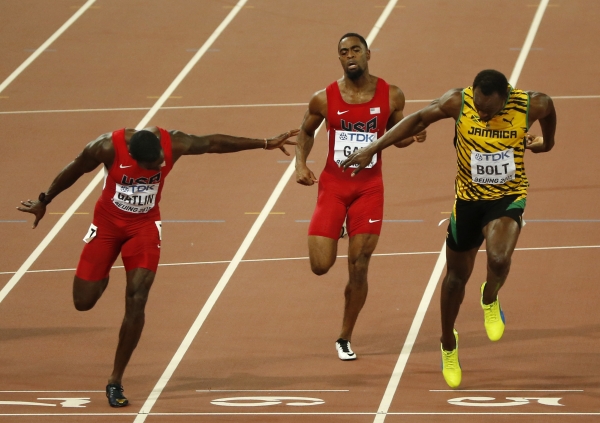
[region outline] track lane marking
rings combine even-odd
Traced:
[[[586,246],[567,246],[545,247],[530,247],[516,248],[515,251],[544,251],[574,249],[591,249],[600,248],[600,245],[588,245]],[[187,266],[196,265],[229,264],[232,260],[218,260],[216,261],[182,262],[166,263],[159,263],[159,267]],[[258,259],[244,259],[239,262],[241,263],[265,262],[274,261],[284,261],[309,260],[309,256],[301,256],[297,257],[262,258]],[[385,253],[374,253],[372,257],[388,257],[397,256],[420,255],[431,255],[435,254],[439,255],[439,251],[422,251],[418,252],[407,252]],[[76,270],[75,268],[59,268],[57,269],[51,269],[29,270],[25,273],[39,273],[62,272],[72,272]],[[15,274],[15,271],[0,272],[0,275],[4,275]],[[111,267],[111,270],[124,268],[124,266],[119,265]],[[347,258],[347,255],[337,255],[336,258]],[[477,251],[480,253],[485,252],[485,249],[482,249]]]
[[[88,9],[89,9],[96,0],[88,0],[84,5],[80,7],[78,11],[75,13],[52,35],[37,49],[14,71],[0,84],[0,93],[15,79],[38,57],[59,37]]]
[[[0,303],[1,303],[45,249],[96,187],[104,179],[104,168],[100,170],[73,203],[61,217],[31,254],[20,267],[15,274],[0,291]],[[237,5],[224,20],[215,30],[198,51],[180,72],[135,128],[138,130],[143,129],[180,84],[237,13],[239,9]],[[78,12],[72,17],[70,21],[82,14]],[[89,0],[85,5],[90,5],[96,0]],[[244,3],[248,0],[240,0],[239,5]],[[39,49],[46,46],[47,41]]]
[[[25,114],[62,113],[104,112],[125,111],[138,111],[149,110],[149,107],[116,107],[114,108],[94,108],[72,109],[59,109],[37,110],[4,111],[0,111],[0,115]],[[161,108],[161,110],[180,110],[203,109],[216,109],[239,108],[270,107],[306,107],[309,103],[265,103],[263,104],[243,104],[221,105],[201,105],[179,106],[166,106]],[[561,99],[600,99],[600,95],[582,95],[578,96],[552,96],[552,100]],[[405,103],[430,103],[433,99],[417,99],[415,100],[405,100]],[[0,96],[0,98],[9,98]]]
[[[381,401],[374,423],[383,423],[388,412],[413,346],[415,342],[429,304],[442,273],[444,267],[446,263],[445,254],[446,246],[445,241],[440,252],[433,271],[410,328],[401,352]],[[549,0],[541,0],[512,73],[509,82],[514,88],[517,82],[545,11],[548,4]]]
[[[208,315],[253,241],[280,196],[295,170],[295,163],[291,161],[287,168],[235,255],[209,297],[163,374],[141,409],[134,423],[143,423],[160,395],[177,368]],[[397,0],[390,0],[389,2],[366,39],[368,44],[370,45],[391,12]],[[241,0],[236,7],[240,9],[245,1]],[[323,122],[315,132],[315,137],[323,126]]]

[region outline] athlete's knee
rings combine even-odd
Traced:
[[[509,273],[511,262],[511,258],[508,254],[500,253],[488,252],[488,259],[487,263],[489,268],[494,274],[499,275],[505,275]]]
[[[75,308],[79,311],[87,311],[93,308],[98,300],[102,295],[108,283],[108,278],[99,281],[93,282],[88,281],[75,276],[73,286],[73,301]]]
[[[309,250],[309,255],[311,270],[315,275],[320,276],[326,274],[331,268],[334,264],[336,260],[335,254],[320,254]]]
[[[311,269],[314,274],[318,276],[321,276],[325,274],[329,271],[332,266],[332,264],[320,262],[313,262],[311,259]]]
[[[467,282],[467,279],[453,272],[449,272],[446,276],[443,282],[443,289],[447,291],[450,295],[451,294],[463,291]]]
[[[76,310],[81,311],[87,311],[93,308],[97,300],[83,299],[79,297],[74,297],[73,300]]]

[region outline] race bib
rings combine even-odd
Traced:
[[[87,243],[91,242],[96,236],[97,235],[97,231],[98,227],[93,224],[91,224],[89,229],[88,230],[88,231],[83,239],[84,242]]]
[[[514,149],[509,149],[493,153],[484,153],[475,151],[471,151],[471,172],[473,182],[479,184],[502,184],[515,179],[516,168],[514,158]]]
[[[377,140],[377,133],[354,132],[344,131],[335,131],[334,159],[338,166],[353,153],[361,149],[366,147],[371,143]],[[377,162],[377,155],[375,154],[366,168],[372,168]],[[359,165],[351,165],[350,168],[355,168]]]
[[[126,185],[116,184],[116,190],[113,199],[115,206],[124,211],[132,213],[146,213],[154,207],[159,188],[159,184],[146,184]]]

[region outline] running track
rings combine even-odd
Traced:
[[[591,422],[599,420],[600,319],[597,310],[600,235],[597,109],[600,105],[599,33],[600,5],[591,0],[453,2],[404,0],[394,3],[351,0],[145,1],[22,0],[0,2],[0,126],[2,130],[0,241],[0,318],[1,362],[0,422],[480,422]],[[333,346],[341,321],[346,268],[343,256],[327,276],[312,276],[307,260],[306,232],[317,190],[296,185],[288,158],[278,152],[257,151],[183,158],[168,180],[163,199],[163,260],[149,300],[145,332],[125,374],[124,385],[132,406],[121,410],[108,408],[104,395],[123,312],[124,274],[116,268],[103,298],[91,312],[79,313],[71,305],[71,280],[99,190],[91,173],[55,200],[37,230],[31,231],[31,218],[14,210],[20,200],[34,197],[87,142],[115,128],[155,125],[201,134],[214,132],[265,137],[299,126],[310,95],[341,75],[334,48],[340,35],[353,30],[371,38],[371,72],[403,88],[409,114],[452,87],[467,86],[481,68],[499,68],[521,88],[553,95],[558,115],[557,145],[550,154],[526,156],[531,186],[524,228],[502,298],[508,324],[504,339],[492,345],[483,332],[477,289],[485,274],[484,254],[480,254],[457,324],[461,337],[462,390],[449,392],[440,373],[438,290],[445,225],[437,226],[452,208],[455,164],[450,120],[431,126],[426,144],[385,152],[386,209],[384,230],[370,270],[370,294],[352,339],[358,361],[339,362]],[[309,159],[316,174],[323,168],[326,149],[322,130]],[[348,241],[342,240],[338,251],[344,255]]]

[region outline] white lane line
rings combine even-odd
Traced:
[[[63,227],[103,178],[105,170],[101,169],[59,220],[33,252],[25,261],[15,274],[0,291],[0,304],[35,261]],[[136,127],[136,129],[143,129],[150,120],[200,59],[237,13],[240,7],[236,6],[192,58],[165,91]],[[239,4],[244,4],[247,0],[240,0]],[[94,1],[90,0],[87,4],[91,5]]]
[[[152,408],[184,356],[196,335],[237,267],[272,208],[284,187],[288,178],[283,177],[279,182],[259,215],[230,263],[209,297],[174,355],[136,416],[134,423],[141,423],[145,421]],[[246,0],[240,0],[224,20],[213,33],[195,56],[199,59],[225,29],[246,3]],[[159,100],[164,102],[173,90],[170,86]]]
[[[555,390],[549,389],[550,390],[531,389],[527,390],[519,389],[507,389],[501,390],[503,389],[491,390],[467,390],[469,389],[463,390],[456,390],[449,389],[445,390],[428,390],[431,392],[584,392],[583,389],[559,390]]]
[[[167,413],[155,412],[151,416],[239,416],[371,416],[376,413],[371,412],[283,412],[213,412],[193,412]],[[560,415],[569,416],[600,416],[600,412],[390,412],[389,415],[402,416],[451,416],[455,415],[460,416],[466,415],[489,416],[518,415],[516,416],[556,416]],[[1,413],[0,417],[18,417],[29,416],[44,417],[59,416],[64,417],[101,416],[133,416],[137,414],[133,413],[121,412],[89,413],[74,412],[72,413]]]
[[[1,390],[0,393],[94,393],[96,392],[101,393],[105,393],[105,391],[103,390]]]
[[[536,35],[538,29],[545,11],[550,0],[541,0],[527,35],[512,73],[509,79],[509,83],[514,87],[516,86],[518,80]]]
[[[432,297],[434,293],[445,264],[445,256],[446,246],[445,239],[426,288],[419,305],[400,354],[385,391],[377,412],[374,422],[383,422],[388,411],[392,401],[411,352]]]
[[[557,250],[580,249],[593,249],[600,248],[600,245],[589,245],[585,246],[566,246],[544,247],[534,247],[516,248],[515,251],[546,251]],[[168,263],[160,263],[158,267],[188,266],[199,265],[226,264],[231,263],[231,260],[221,260],[217,261],[180,262]],[[423,251],[419,252],[374,253],[372,257],[387,257],[402,256],[425,255],[439,255],[440,251]],[[299,257],[261,258],[262,259],[244,259],[239,262],[241,263],[265,262],[284,261],[309,260],[309,256],[301,256]],[[62,272],[72,272],[76,270],[75,268],[60,268],[58,269],[51,269],[29,270],[25,273],[39,273]],[[0,272],[0,275],[5,275],[14,274],[17,272],[11,271]],[[110,269],[121,269],[125,266],[114,266]],[[347,258],[347,255],[337,255],[336,258]],[[480,253],[485,252],[485,249],[482,249],[477,251]]]
[[[82,7],[78,9],[76,13],[68,20],[34,52],[14,71],[0,84],[0,93],[15,79],[40,55],[61,35],[97,0],[88,0]]]
[[[150,110],[150,107],[116,107],[114,108],[96,108],[74,109],[60,109],[38,110],[4,111],[0,111],[0,115],[31,114],[54,113],[71,113],[94,112],[139,111]],[[245,104],[223,105],[202,105],[180,106],[170,106],[162,107],[161,110],[178,110],[201,109],[224,109],[247,108],[272,107],[278,108],[283,107],[306,107],[308,103],[282,103],[278,104],[272,103],[267,103],[263,104]],[[583,95],[579,96],[552,96],[552,100],[561,99],[600,99],[600,95]],[[405,103],[430,103],[433,99],[418,99],[416,100],[406,100]]]
[[[184,339],[148,398],[142,407],[134,423],[140,423],[144,422],[150,411],[180,363],[213,307],[225,287],[265,221],[295,170],[295,163],[291,161],[255,222],[236,253],[233,259],[212,292]],[[367,43],[370,45],[388,16],[397,0],[390,1],[367,38]],[[322,124],[316,131],[315,136],[323,126]]]
[[[246,390],[212,390],[196,390],[196,392],[210,393],[215,392],[349,392],[349,390],[342,390],[320,389],[295,389],[297,390],[290,389],[286,390],[276,389]]]
[[[426,312],[446,262],[445,256],[446,246],[444,240],[444,243],[424,294],[416,314],[389,382],[384,394],[376,416],[373,423],[383,423],[388,412],[394,395],[399,384],[400,380],[414,343],[416,339]],[[509,81],[513,87],[516,85],[532,43],[549,0],[541,0],[522,49]]]

